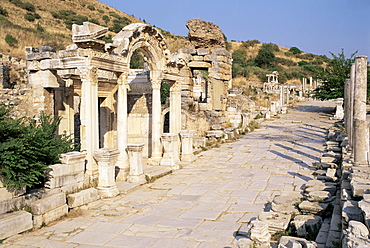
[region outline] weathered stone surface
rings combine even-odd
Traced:
[[[192,67],[195,68],[207,68],[211,67],[211,63],[203,61],[192,61],[188,63],[188,66],[192,68]]]
[[[30,206],[33,214],[36,215],[41,215],[46,213],[47,212],[57,208],[65,204],[66,202],[66,197],[65,193],[57,193],[59,194],[52,195],[36,201],[31,204]]]
[[[259,220],[264,222],[268,224],[268,228],[270,233],[273,234],[281,231],[285,231],[287,228],[289,224],[291,216],[290,214],[286,214],[275,212],[262,212],[258,217]]]
[[[60,218],[68,213],[68,206],[67,204],[63,204],[63,205],[44,213],[39,215],[33,215],[33,223],[35,227],[39,227],[38,228],[43,226],[43,224],[47,224]]]
[[[225,48],[225,39],[221,30],[218,26],[210,22],[208,22],[198,19],[189,20],[186,25],[189,30],[188,36],[190,44],[189,45],[194,48]]]
[[[326,191],[312,191],[310,192],[308,197],[310,201],[321,201],[327,199],[331,196],[330,192]]]
[[[32,214],[29,213],[25,211],[15,211],[17,212],[2,214],[0,216],[0,240],[7,238],[11,236],[28,230],[32,228],[33,227],[32,220]]]
[[[279,241],[279,248],[316,248],[317,246],[317,244],[315,242],[311,241],[307,241],[306,239],[288,236],[282,236]]]
[[[69,208],[73,208],[84,205],[97,200],[100,198],[99,195],[98,190],[94,188],[88,188],[90,189],[83,190],[77,193],[73,194],[69,194],[67,198],[68,206]]]
[[[251,222],[251,226],[252,226],[250,230],[251,236],[250,236],[252,240],[260,244],[267,244],[269,243],[271,238],[271,234],[269,232],[269,227],[267,223],[263,221],[255,220]]]
[[[319,216],[315,215],[299,215],[294,218],[293,223],[294,224],[297,231],[297,235],[301,237],[304,237],[309,234],[313,234],[318,233],[319,230],[321,226],[322,220],[323,219]]]
[[[363,222],[363,219],[362,212],[357,201],[348,200],[343,204],[342,211],[342,216],[343,220],[347,223],[352,220],[356,221]]]
[[[314,202],[304,201],[300,204],[299,205],[299,210],[300,208],[302,212],[316,214],[320,213],[324,211],[325,211],[328,206],[328,204],[324,203]]]

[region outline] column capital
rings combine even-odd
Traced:
[[[160,90],[161,86],[161,80],[152,80],[151,85],[152,83],[152,89],[155,90]]]
[[[97,83],[98,79],[98,68],[90,66],[85,66],[83,67],[79,67],[78,69],[80,77],[82,81],[90,81],[94,84]]]

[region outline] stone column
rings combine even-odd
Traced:
[[[117,147],[119,151],[119,155],[116,163],[116,167],[118,167],[119,171],[117,177],[117,181],[125,181],[128,175],[129,165],[127,153],[126,149],[128,140],[127,107],[127,74],[122,73],[119,77],[117,81],[118,85],[117,94]]]
[[[95,158],[99,166],[99,173],[98,188],[99,194],[102,198],[106,198],[113,197],[119,194],[119,191],[116,185],[115,180],[115,163],[119,154],[119,150],[116,148],[101,148],[103,149],[96,150],[94,154],[94,158]]]
[[[302,78],[302,88],[303,94],[305,94],[306,88],[306,78]]]
[[[177,82],[172,85],[172,86],[170,90],[170,133],[178,134],[181,130],[181,121],[182,117],[181,110],[181,82]],[[175,147],[173,152],[177,153],[173,156],[180,158],[180,146],[179,147]],[[179,138],[179,134],[177,137],[177,144],[180,145]]]
[[[181,82],[177,82],[172,85],[172,86],[170,90],[170,133],[179,133],[181,129]]]
[[[98,85],[97,68],[91,67],[84,67],[79,69],[82,83],[81,88],[81,112],[80,110],[81,128],[80,132],[81,134],[81,150],[86,150],[87,155],[86,156],[87,162],[86,169],[86,173],[92,181],[98,179],[98,168],[96,163],[93,158],[93,154],[95,150],[99,149],[99,136],[98,113]]]
[[[351,67],[350,80],[350,89],[349,87],[350,94],[349,105],[350,105],[349,124],[349,143],[351,151],[353,148],[353,143],[354,139],[353,137],[354,133],[353,129],[354,123],[353,117],[354,111],[354,104],[355,86],[355,76],[356,68],[355,63],[352,63]]]
[[[310,87],[311,91],[313,88],[313,84],[312,77],[310,77]]]
[[[289,105],[289,100],[290,92],[288,87],[286,87],[286,105]]]
[[[283,106],[284,104],[283,100],[284,96],[283,86],[280,86],[280,106]]]
[[[366,103],[367,81],[367,56],[357,56],[355,59],[356,70],[354,104],[354,138],[354,164],[361,166],[368,166],[369,140],[369,135],[368,124],[366,120]]]
[[[194,130],[182,130],[180,131],[181,143],[181,161],[186,162],[192,162],[194,159],[193,144],[193,140]]]
[[[179,160],[179,158],[175,156],[178,155],[175,151],[176,148],[177,150],[178,144],[178,134],[170,133],[166,133],[162,134],[162,140],[164,151],[163,157],[160,164],[163,165],[171,166],[171,168],[175,170],[180,168],[178,164]]]
[[[130,166],[130,172],[127,181],[133,183],[137,183],[142,184],[146,182],[145,176],[143,170],[142,154],[143,148],[145,144],[144,143],[141,143],[137,144],[127,144],[127,148]]]
[[[347,135],[349,141],[351,136],[350,132],[350,122],[349,124],[350,118],[350,102],[351,94],[350,89],[351,85],[351,81],[350,79],[346,79],[345,81],[344,94],[344,116],[345,128]]]
[[[152,82],[152,90],[153,88],[152,97],[152,152],[150,160],[148,161],[149,163],[154,165],[158,165],[162,157],[162,151],[161,136],[162,132],[161,117],[161,105],[160,94],[161,80],[159,79],[153,79]]]

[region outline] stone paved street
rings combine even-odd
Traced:
[[[202,152],[197,155],[197,160],[190,164],[183,164],[184,168],[148,184],[142,186],[133,192],[110,199],[99,200],[78,211],[72,211],[68,218],[38,230],[15,236],[3,242],[3,247],[125,247],[134,248],[195,247],[199,248],[212,247],[236,247],[235,233],[246,223],[263,211],[269,209],[269,203],[275,195],[288,194],[292,191],[301,191],[303,183],[312,178],[312,163],[318,161],[320,155],[324,150],[325,131],[335,122],[329,119],[335,102],[306,101],[289,110],[287,114],[263,122],[260,129],[246,135],[235,142],[223,144],[218,148]]]

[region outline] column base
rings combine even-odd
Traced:
[[[193,162],[195,159],[193,154],[183,154],[185,155],[181,155],[181,161],[184,162]]]
[[[109,198],[117,196],[120,193],[119,190],[115,184],[114,186],[108,187],[102,187],[98,186],[97,189],[99,194],[101,198]]]
[[[128,182],[133,183],[143,184],[147,182],[147,181],[144,174],[140,174],[142,175],[129,175],[127,179]]]
[[[152,165],[156,166],[161,164],[162,157],[149,157],[147,161],[148,165]]]
[[[129,163],[127,155],[121,157],[121,155],[120,154],[115,164],[116,180],[118,182],[122,182],[127,180],[127,177],[129,173]]]

